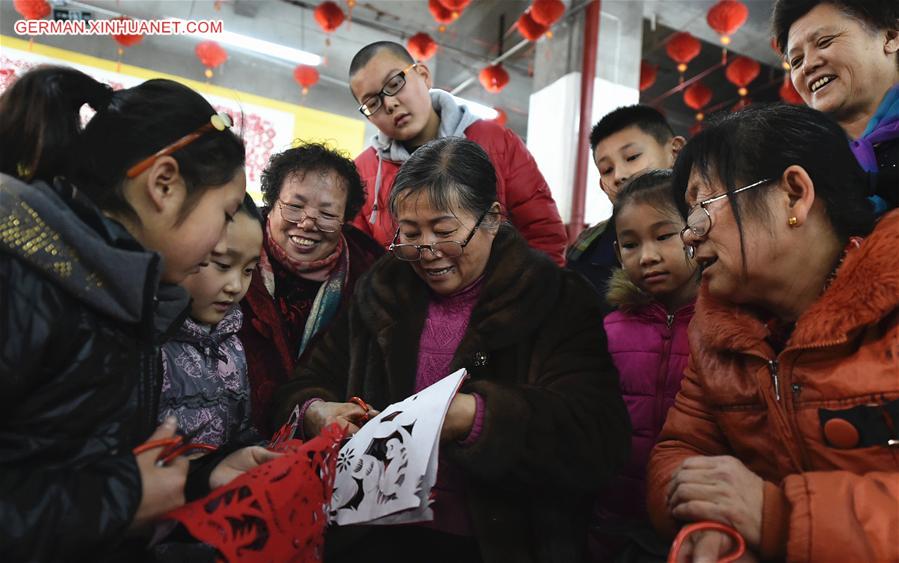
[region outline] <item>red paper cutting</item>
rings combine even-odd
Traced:
[[[297,440],[288,440],[275,449],[286,454],[247,472],[204,498],[185,505],[167,515],[183,525],[192,536],[216,549],[221,560],[229,563],[244,562],[251,563],[292,562],[309,563],[322,561],[325,529],[327,525],[327,512],[332,493],[337,455],[344,431],[333,424],[315,438],[304,443]]]

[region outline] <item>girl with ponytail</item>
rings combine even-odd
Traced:
[[[172,419],[155,429],[160,383],[158,346],[183,321],[188,299],[178,283],[204,263],[244,199],[244,143],[230,128],[230,121],[193,90],[169,80],[154,80],[117,92],[76,70],[43,66],[22,76],[0,99],[0,411],[0,559],[21,561],[98,560],[121,557],[131,544],[123,541],[190,497],[220,485],[274,455],[259,447],[227,447],[190,465],[183,457],[164,467],[157,467],[158,448],[134,456],[132,450],[147,440],[173,436],[177,427]],[[82,129],[79,113],[85,103],[97,112]]]

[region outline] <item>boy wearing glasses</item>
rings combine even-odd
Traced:
[[[533,158],[518,136],[494,122],[479,119],[446,92],[432,89],[432,77],[426,65],[415,62],[403,46],[387,41],[369,44],[356,54],[350,65],[350,88],[360,105],[359,110],[380,132],[372,139],[372,145],[356,158],[356,166],[368,189],[361,213],[353,221],[354,226],[369,234],[384,247],[391,243],[396,227],[387,210],[387,200],[398,170],[416,148],[434,139],[454,136],[467,138],[477,143],[487,152],[496,168],[498,198],[508,212],[511,220],[531,246],[546,253],[559,265],[563,265],[567,236],[551,193]]]

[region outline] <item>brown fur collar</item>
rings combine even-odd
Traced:
[[[842,341],[847,338],[852,331],[879,321],[899,308],[899,209],[884,216],[872,233],[858,249],[849,252],[830,287],[798,320],[788,345],[802,347]],[[691,326],[691,340],[703,347],[722,350],[745,351],[757,349],[769,335],[766,326],[758,314],[744,307],[734,306],[714,299],[708,293],[707,286],[703,284],[697,304],[696,321]]]
[[[608,289],[606,293],[606,301],[611,305],[625,312],[633,312],[654,303],[653,297],[634,284],[622,267],[614,270],[608,282]]]

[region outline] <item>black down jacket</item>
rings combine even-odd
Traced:
[[[0,174],[0,561],[99,561],[121,552],[123,536],[141,500],[141,479],[131,448],[144,441],[156,425],[156,410],[160,385],[157,347],[162,333],[179,321],[187,303],[185,293],[177,287],[159,288],[160,257],[143,249],[119,224],[105,218],[67,183],[27,185]]]

